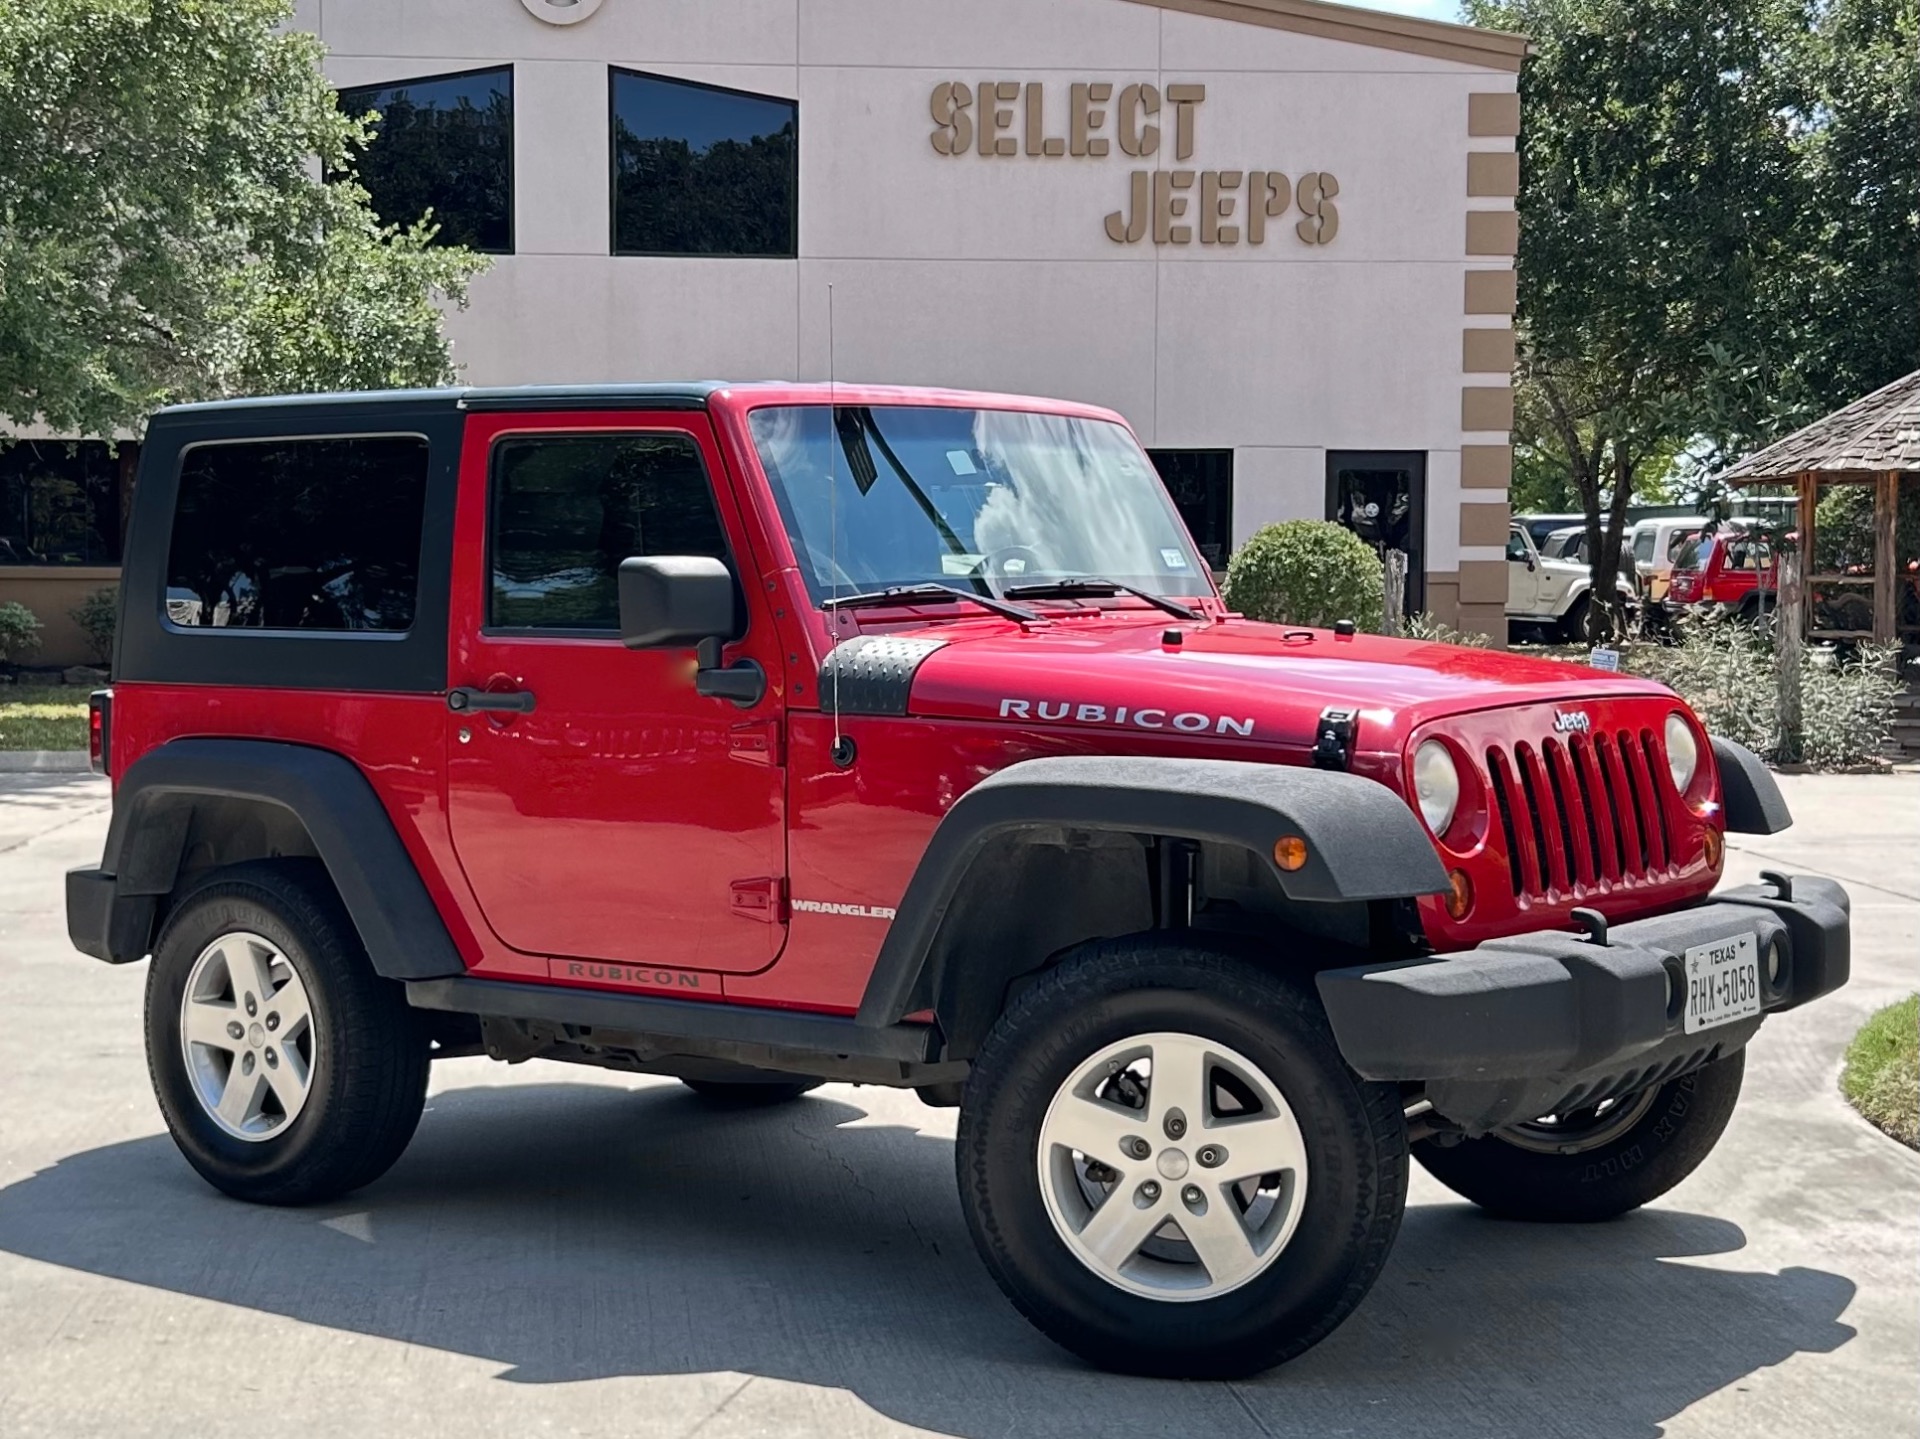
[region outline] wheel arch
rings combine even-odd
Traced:
[[[167,911],[205,874],[254,859],[313,858],[325,868],[378,974],[390,979],[421,980],[465,973],[457,947],[384,806],[362,771],[343,755],[309,746],[258,740],[182,739],[162,745],[138,759],[120,778],[99,874],[111,879],[110,956],[115,961],[138,959],[147,952]]]
[[[895,915],[862,999],[857,1022],[878,1028],[931,1009],[946,1038],[949,1058],[970,1056],[999,1012],[1009,987],[1078,943],[1174,925],[1164,912],[1166,847],[1177,844],[1195,856],[1212,892],[1227,895],[1258,932],[1290,931],[1364,946],[1378,903],[1446,890],[1446,874],[1422,826],[1401,798],[1385,786],[1353,774],[1266,763],[1114,756],[1071,756],[1022,761],[993,775],[957,800],[934,834]],[[1274,860],[1274,842],[1287,834],[1306,840],[1307,860],[1297,871],[1282,871]]]

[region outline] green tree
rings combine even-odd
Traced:
[[[1775,320],[1755,303],[1792,263],[1800,204],[1792,117],[1809,109],[1796,49],[1804,28],[1794,0],[1466,0],[1473,22],[1527,33],[1535,44],[1520,80],[1522,107],[1516,447],[1535,465],[1557,465],[1586,515],[1595,594],[1611,596],[1628,505],[1636,486],[1657,476],[1699,421],[1692,398],[1714,372],[1713,346],[1737,355],[1755,351],[1754,332]],[[1624,623],[1616,598],[1611,623]]]
[[[288,0],[0,0],[0,419],[96,434],[136,425],[157,404],[251,392],[444,383],[453,377],[438,304],[464,304],[466,283],[485,263],[461,249],[431,246],[432,225],[382,226],[350,172],[353,147],[367,143],[366,126],[343,115],[321,70],[318,40],[280,28],[290,15]]]

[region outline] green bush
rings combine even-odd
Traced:
[[[1371,548],[1344,527],[1330,522],[1301,520],[1270,524],[1256,532],[1231,559],[1224,588],[1228,605],[1252,618],[1279,623],[1324,627],[1348,618],[1364,631],[1379,631],[1383,617],[1384,567]]]
[[[106,663],[110,658],[117,619],[117,588],[107,587],[92,592],[78,605],[69,611],[69,616],[86,636],[93,656],[100,663]]]
[[[1769,638],[1732,622],[1690,626],[1673,647],[1639,647],[1633,668],[1669,685],[1686,700],[1710,732],[1743,744],[1775,763],[1792,759],[1781,731],[1777,686],[1778,658]],[[1861,645],[1847,652],[1828,646],[1809,646],[1802,651],[1801,686],[1802,736],[1798,759],[1823,770],[1879,761],[1891,737],[1895,698],[1901,690],[1896,647]]]
[[[41,623],[31,610],[17,601],[0,604],[0,661],[14,661],[38,649],[40,644]]]

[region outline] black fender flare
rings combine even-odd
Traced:
[[[173,803],[183,797],[242,799],[274,805],[290,812],[306,831],[340,895],[377,972],[391,979],[420,980],[462,975],[467,971],[454,941],[377,793],[358,767],[338,753],[297,744],[259,740],[181,739],[158,746],[131,765],[117,783],[99,877],[111,876],[113,906],[146,906],[175,890],[191,806]],[[140,958],[142,953],[114,953],[114,961]],[[132,941],[132,929],[121,927],[122,944]]]
[[[1274,763],[1122,756],[1060,756],[1021,761],[990,775],[956,801],[933,834],[889,928],[857,1013],[864,1026],[891,1026],[908,1013],[927,957],[971,864],[995,839],[1023,829],[1050,827],[1133,833],[1236,845],[1262,857],[1289,899],[1312,902],[1369,901],[1445,892],[1450,882],[1424,827],[1403,799],[1381,783],[1348,773]],[[1274,861],[1274,843],[1287,834],[1306,840],[1307,860],[1297,871],[1282,872]]]
[[[1709,736],[1720,776],[1726,828],[1735,833],[1773,834],[1792,826],[1791,814],[1773,774],[1757,754],[1736,742],[1717,736]]]

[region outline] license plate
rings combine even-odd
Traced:
[[[1688,985],[1683,1032],[1690,1034],[1760,1014],[1762,1006],[1756,937],[1751,932],[1712,943],[1689,948],[1683,953]]]

